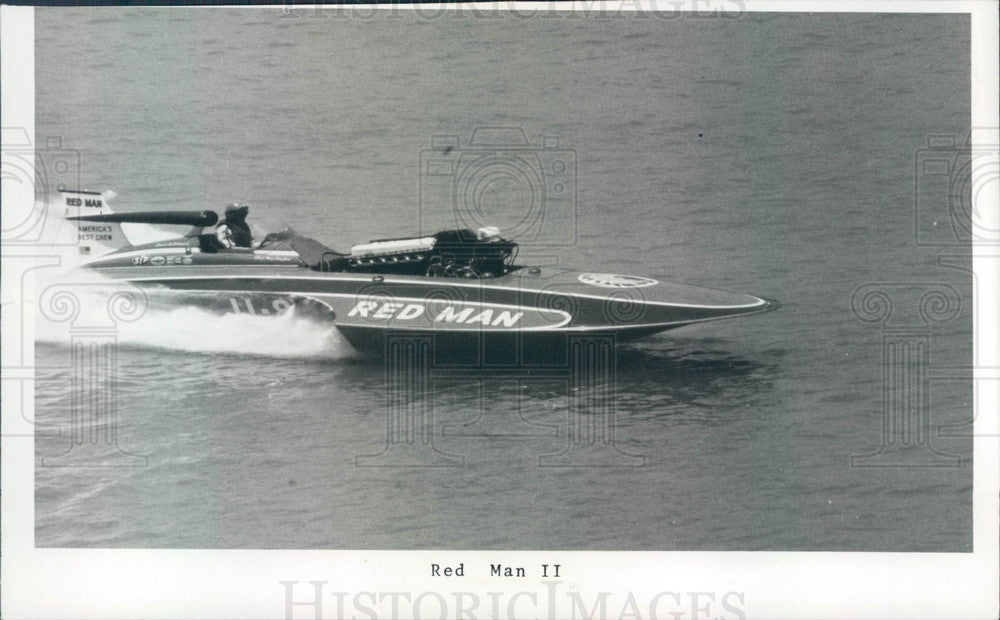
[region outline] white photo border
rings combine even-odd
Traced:
[[[347,551],[87,549],[34,548],[34,443],[30,421],[33,417],[33,314],[22,310],[33,297],[31,268],[45,263],[44,247],[3,247],[2,264],[3,315],[2,464],[2,598],[3,618],[77,617],[82,618],[287,618],[286,582],[294,582],[294,617],[315,617],[311,582],[323,582],[323,618],[336,618],[338,600],[346,605],[346,616],[367,617],[351,603],[356,593],[439,592],[454,613],[456,592],[475,593],[482,598],[476,617],[490,617],[489,592],[500,593],[501,618],[512,609],[517,617],[570,618],[569,598],[563,596],[550,608],[547,592],[578,591],[589,606],[602,591],[614,593],[607,609],[617,617],[626,593],[631,593],[645,619],[651,599],[664,592],[677,594],[693,617],[708,599],[690,595],[738,593],[728,617],[765,618],[829,617],[990,618],[998,617],[1000,478],[1000,329],[1000,247],[974,246],[976,381],[975,400],[973,552],[961,553],[460,551]],[[972,127],[989,127],[972,135],[979,144],[1000,144],[997,130],[998,88],[998,17],[995,2],[907,1],[744,1],[741,10],[783,12],[846,12],[965,13],[971,15]],[[2,51],[2,125],[34,129],[34,8],[3,6],[0,20]],[[473,576],[451,581],[428,576],[430,563],[445,565],[535,565],[561,563],[564,572],[558,580],[528,578],[512,583]],[[648,2],[478,3],[475,10],[651,10],[657,4]],[[5,220],[33,207],[33,191],[4,180],[2,201]],[[1000,230],[1000,198],[994,193],[982,203],[989,230]],[[422,10],[461,10],[469,5],[421,6]],[[430,596],[423,609],[436,613],[438,599]],[[412,607],[403,603],[400,617],[408,617]],[[676,1],[659,4],[678,11]],[[408,5],[395,5],[393,10],[413,9]]]

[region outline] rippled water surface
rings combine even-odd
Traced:
[[[612,468],[551,461],[592,411],[565,373],[435,373],[427,391],[402,397],[408,410],[430,412],[436,468],[367,467],[386,444],[387,407],[402,398],[380,362],[360,359],[330,326],[261,321],[225,322],[185,310],[157,312],[121,330],[117,358],[117,437],[119,469],[90,469],[69,447],[74,388],[67,335],[37,345],[36,545],[83,547],[729,549],[778,550],[971,550],[971,441],[961,436],[972,419],[972,382],[942,368],[971,365],[971,281],[965,252],[918,246],[914,234],[914,160],[929,135],[968,132],[968,21],[961,16],[751,15],[727,19],[637,19],[379,16],[367,19],[247,10],[127,10],[37,9],[37,140],[55,137],[79,153],[81,184],[92,189],[116,189],[119,209],[212,208],[243,200],[261,231],[291,225],[336,247],[452,226],[450,185],[422,177],[421,156],[437,136],[460,136],[455,165],[476,126],[523,127],[540,162],[555,152],[571,163],[561,197],[550,196],[526,224],[518,179],[500,178],[481,190],[478,215],[523,238],[523,259],[599,271],[639,274],[778,299],[781,311],[678,330],[621,347],[601,407],[612,406],[617,445]],[[894,318],[930,334],[930,424],[952,429],[932,443],[965,461],[952,468],[852,468],[851,457],[879,447],[883,387],[882,329],[851,314],[851,295],[864,283],[932,282],[952,286],[964,303],[953,320],[929,324],[897,297]]]

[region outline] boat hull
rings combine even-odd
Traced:
[[[772,310],[778,304],[760,298],[637,277],[587,273],[545,268],[519,269],[501,277],[477,280],[352,273],[325,273],[291,266],[168,266],[100,268],[106,276],[148,288],[153,303],[195,305],[219,314],[248,314],[274,317],[291,312],[334,323],[356,349],[377,354],[384,354],[388,342],[405,336],[432,341],[435,351],[456,350],[480,352],[474,356],[482,360],[484,350],[509,351],[501,357],[523,357],[525,351],[563,347],[571,337],[606,337],[619,342],[695,323]]]

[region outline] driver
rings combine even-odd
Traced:
[[[216,230],[216,235],[219,241],[227,248],[239,247],[246,248],[252,247],[253,237],[246,220],[249,210],[248,206],[237,203],[233,203],[226,208],[224,221],[219,224]]]

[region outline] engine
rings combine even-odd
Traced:
[[[510,270],[517,253],[517,244],[501,237],[497,228],[485,227],[477,230],[463,229],[442,231],[428,237],[378,240],[353,247],[348,255],[344,256],[343,268],[347,271],[379,273],[391,273],[437,277],[484,278],[502,276]]]

